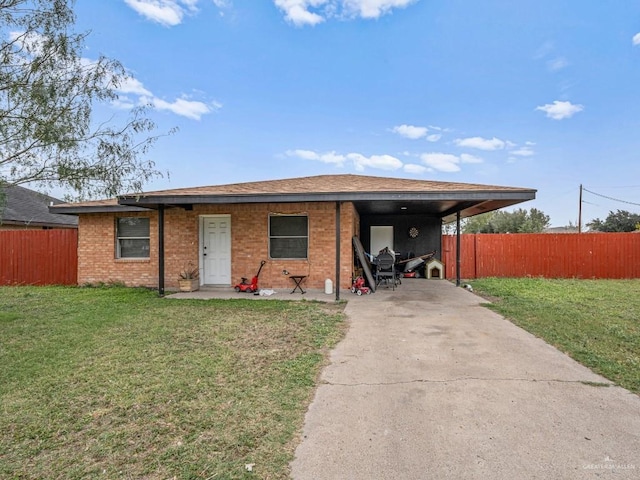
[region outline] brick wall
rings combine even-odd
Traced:
[[[324,280],[329,277],[335,283],[335,202],[322,203],[209,205],[195,205],[192,211],[176,208],[165,210],[165,284],[168,289],[177,287],[178,273],[190,263],[199,265],[199,255],[200,215],[230,215],[231,229],[231,272],[233,284],[239,282],[241,277],[252,277],[258,270],[261,260],[268,260],[260,275],[260,287],[265,288],[284,289],[293,288],[292,281],[281,272],[286,269],[290,274],[308,275],[304,285],[308,288],[324,288]],[[129,214],[118,214],[122,216],[145,216],[150,218],[150,259],[140,260],[115,259],[115,214],[86,214],[80,216],[78,278],[79,283],[119,282],[131,286],[143,286],[156,287],[158,282],[157,212],[152,211]],[[268,218],[270,213],[291,214],[307,214],[309,219],[309,258],[305,260],[270,260],[268,256]],[[350,288],[353,265],[353,252],[351,238],[359,230],[359,216],[350,202],[341,206],[341,288]]]
[[[111,213],[91,214],[84,214],[79,216],[78,242],[78,281],[80,285],[86,284],[109,283],[123,283],[128,286],[157,286],[158,281],[157,244],[157,212],[136,212],[116,215]],[[115,220],[117,216],[128,217],[150,217],[150,259],[116,259]]]

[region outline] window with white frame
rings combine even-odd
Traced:
[[[308,215],[269,215],[269,254],[271,259],[308,259]]]
[[[124,217],[116,219],[116,258],[150,258],[150,227],[149,218],[141,217]]]

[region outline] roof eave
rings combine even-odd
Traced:
[[[461,218],[465,218],[512,206],[523,202],[535,199],[535,191],[528,196],[519,198],[492,198],[483,202],[475,203],[459,210]],[[446,212],[442,217],[443,223],[448,223],[456,221],[457,211]]]
[[[37,221],[29,222],[22,220],[15,220],[3,219],[0,221],[0,225],[8,225],[24,227],[35,227],[42,228],[40,227],[62,228],[77,229],[78,227],[77,223],[65,223],[47,222]]]
[[[508,190],[504,191],[496,190],[474,191],[413,192],[347,192],[325,193],[296,193],[235,195],[192,195],[122,196],[117,199],[120,206],[134,206],[150,208],[156,208],[160,205],[228,204],[251,203],[286,203],[309,202],[350,201],[401,201],[405,200],[430,201],[452,200],[461,201],[479,201],[493,199],[523,201],[535,198],[536,190]]]
[[[50,213],[68,215],[72,215],[96,213],[116,213],[139,212],[148,211],[150,209],[138,206],[118,205],[89,205],[81,206],[83,205],[73,206],[55,206],[48,206]]]

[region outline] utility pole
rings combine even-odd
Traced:
[[[579,195],[579,206],[578,227],[578,233],[581,233],[582,229],[582,202],[583,186],[584,185],[580,184]]]

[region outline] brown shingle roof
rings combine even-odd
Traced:
[[[510,191],[529,191],[533,189],[464,183],[431,181],[356,175],[349,174],[323,175],[286,179],[197,187],[146,192],[140,195],[146,197],[162,196],[245,195],[327,193],[394,192],[435,192]],[[137,195],[125,195],[131,197]]]
[[[384,209],[393,211],[394,203],[412,201],[421,202],[421,212],[445,215],[458,208],[464,210],[464,215],[470,215],[510,205],[535,198],[535,189],[465,183],[392,178],[347,174],[336,175],[324,175],[285,179],[154,191],[123,195],[116,199],[61,205],[50,210],[61,213],[122,212],[153,208],[163,205],[174,205],[279,202],[354,201],[364,211],[382,213]]]
[[[60,204],[49,207],[50,211],[55,213],[66,214],[82,213],[115,212],[140,211],[145,209],[137,207],[123,206],[119,204],[117,198],[113,198],[111,199],[99,200]]]

